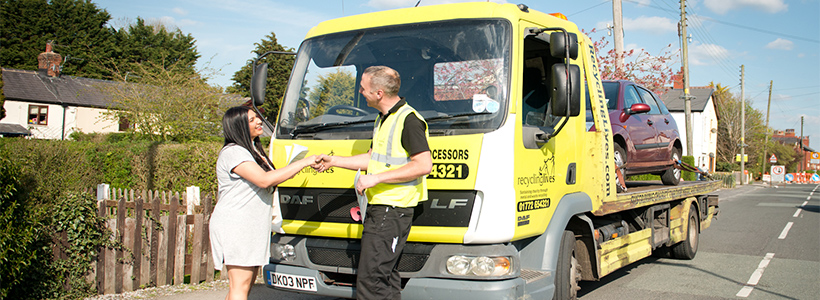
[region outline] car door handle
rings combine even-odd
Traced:
[[[647,120],[647,124],[651,126],[652,124],[653,126],[653,121],[651,120]]]

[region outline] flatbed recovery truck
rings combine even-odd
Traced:
[[[460,3],[384,11],[326,21],[313,28],[299,48],[271,139],[270,152],[275,166],[283,166],[300,153],[350,156],[368,152],[376,113],[358,92],[363,69],[371,65],[386,65],[399,71],[402,82],[399,94],[425,118],[430,132],[429,142],[434,166],[428,177],[429,198],[416,208],[411,232],[397,267],[402,275],[403,299],[575,299],[579,280],[597,280],[622,267],[661,251],[677,258],[693,259],[698,249],[698,233],[709,227],[717,212],[717,181],[682,182],[679,186],[663,186],[659,182],[629,183],[628,193],[616,193],[612,136],[594,48],[590,39],[562,15],[537,12],[522,4]],[[363,226],[354,217],[357,198],[352,188],[355,171],[333,168],[320,174],[309,168],[277,187],[274,200],[283,222],[272,238],[270,263],[262,269],[268,287],[309,294],[355,298],[356,267],[361,259],[358,248]],[[536,68],[542,72],[537,81],[546,87],[544,94],[526,85],[524,68]],[[266,71],[256,71],[251,89],[258,104],[264,91]]]

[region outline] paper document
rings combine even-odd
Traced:
[[[366,215],[366,211],[368,202],[367,196],[363,194],[364,195],[360,195],[355,191],[359,190],[357,189],[358,181],[360,177],[361,173],[360,168],[356,173],[354,179],[354,193],[356,193],[359,206],[360,210],[361,218],[362,223],[363,223]]]
[[[293,146],[285,146],[286,153],[288,153],[288,164],[290,164],[294,162],[295,161],[305,158],[307,151],[308,153],[308,148],[304,146],[297,144],[293,144]]]

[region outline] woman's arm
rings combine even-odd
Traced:
[[[316,159],[315,155],[294,162],[282,168],[270,171],[265,171],[257,164],[253,161],[245,161],[236,166],[232,171],[243,178],[260,187],[265,188],[278,185],[287,180],[294,177],[297,174],[304,168],[313,165]]]

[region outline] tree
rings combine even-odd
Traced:
[[[36,70],[38,66],[37,57],[45,48],[46,43],[53,41],[54,51],[62,55],[64,60],[61,66],[63,74],[99,79],[111,79],[115,77],[114,72],[122,71],[126,75],[132,63],[151,61],[166,67],[179,61],[192,72],[199,56],[197,52],[194,38],[189,34],[183,34],[179,29],[169,30],[161,25],[147,25],[139,17],[134,24],[118,29],[108,27],[111,16],[104,10],[87,0],[0,0],[2,4],[0,11],[0,56],[5,67],[29,70]]]
[[[266,85],[265,102],[260,108],[264,117],[268,120],[272,122],[276,120],[279,109],[295,59],[293,55],[271,54],[258,63],[264,62],[268,63],[268,77]],[[239,94],[245,97],[250,97],[250,82],[253,70],[251,66],[255,58],[269,51],[288,51],[293,52],[294,48],[286,48],[278,43],[276,39],[275,35],[272,31],[268,36],[259,43],[255,43],[256,47],[252,52],[256,55],[248,60],[247,64],[235,73],[232,79],[235,82],[225,90],[229,93],[234,93]]]
[[[104,116],[107,119],[129,124],[128,131],[151,140],[168,141],[180,141],[203,140],[221,133],[221,117],[230,105],[234,105],[237,101],[221,93],[221,88],[208,85],[206,79],[210,70],[198,71],[190,71],[188,65],[183,61],[177,61],[167,66],[149,61],[133,64],[127,73],[115,72],[116,83],[100,83],[97,87],[112,95],[110,111]],[[126,83],[125,76],[129,76]]]
[[[741,136],[743,135],[747,146],[744,151],[748,156],[745,166],[750,170],[760,170],[760,157],[763,153],[763,148],[767,131],[765,125],[762,112],[752,107],[750,99],[745,102],[745,135],[741,130],[741,100],[739,96],[734,95],[725,87],[719,84],[709,83],[716,90],[713,94],[718,116],[717,151],[718,170],[723,171],[732,171],[740,169],[740,163],[735,161],[736,155],[741,153]]]
[[[340,69],[334,72],[324,75],[319,75],[317,79],[318,83],[317,87],[313,89],[309,92],[308,99],[317,108],[310,110],[314,113],[313,117],[323,114],[328,108],[338,105],[353,105],[353,100],[355,96],[355,86],[356,74]]]
[[[599,71],[602,80],[629,80],[637,83],[651,90],[657,94],[663,94],[667,88],[667,84],[671,82],[673,73],[671,66],[676,63],[677,51],[671,51],[671,43],[658,54],[654,56],[650,54],[643,49],[638,50],[633,49],[620,53],[616,53],[615,48],[607,50],[609,43],[605,36],[592,43],[597,54]],[[619,69],[616,64],[619,59],[623,60],[623,67]],[[597,31],[593,29],[589,34],[590,36]]]
[[[134,68],[139,69],[141,64],[149,61],[161,68],[190,73],[195,73],[195,65],[200,56],[196,48],[194,38],[189,34],[184,34],[178,29],[169,31],[163,24],[147,25],[143,19],[138,18],[135,23],[119,29],[114,34],[115,47],[107,60],[102,60],[103,64],[110,64],[120,73],[138,72]]]
[[[97,57],[107,57],[113,46],[111,30],[105,26],[110,19],[110,15],[89,1],[79,0],[3,0],[0,12],[0,56],[5,67],[32,70],[38,69],[37,55],[45,50],[46,42],[54,41],[55,52],[61,53],[65,61],[62,65],[63,73],[92,78],[104,78],[104,73],[99,65],[93,63]]]

